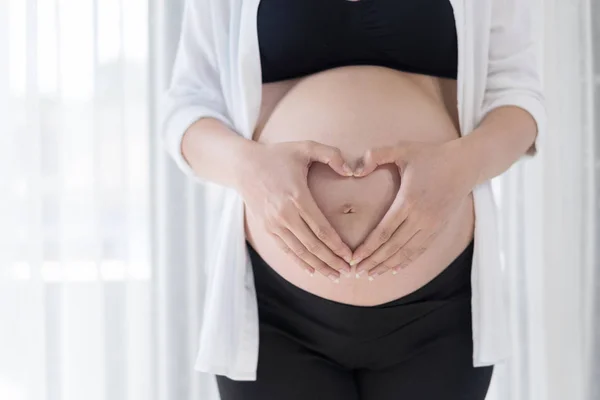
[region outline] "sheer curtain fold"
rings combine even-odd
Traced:
[[[203,307],[203,257],[207,243],[197,209],[211,205],[200,187],[184,177],[164,151],[157,128],[160,113],[158,97],[167,86],[179,36],[184,0],[0,0],[0,215],[0,399],[15,400],[198,400],[218,400],[214,378],[193,371]],[[596,336],[598,279],[593,269],[598,262],[598,158],[600,141],[594,138],[600,115],[600,40],[600,25],[592,16],[600,14],[600,5],[590,1],[535,0],[544,11],[536,15],[539,33],[545,37],[541,48],[550,117],[548,139],[535,159],[517,165],[493,182],[499,207],[501,236],[514,358],[497,368],[487,400],[591,400],[599,395],[600,351]]]
[[[12,400],[31,399],[148,399],[152,391],[150,384],[150,295],[149,206],[147,74],[147,3],[143,0],[8,0],[0,2],[0,165],[0,185],[3,194],[0,203],[0,312],[2,327],[0,334],[0,398]]]
[[[155,222],[153,228],[153,267],[157,275],[154,281],[154,303],[156,310],[154,324],[156,349],[154,362],[156,383],[154,400],[187,399],[213,400],[218,398],[214,378],[197,372],[193,369],[197,348],[203,309],[203,277],[202,258],[207,240],[201,227],[208,221],[202,221],[196,211],[208,204],[201,187],[185,177],[165,152],[161,132],[157,131],[161,113],[159,98],[170,82],[171,70],[177,47],[185,0],[154,0],[150,2],[151,50],[150,57],[152,94],[150,100],[152,112],[152,164],[154,181],[153,194],[153,214]]]

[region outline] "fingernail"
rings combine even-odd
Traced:
[[[331,274],[328,276],[330,280],[331,280],[335,283],[339,283],[339,278],[333,274]]]
[[[313,277],[314,273],[307,269],[305,269],[305,272],[312,277]]]
[[[374,281],[375,277],[376,276],[370,275],[368,278],[368,279],[370,282]]]
[[[349,166],[348,164],[343,164],[342,167],[342,169],[346,175],[347,176],[353,176],[353,174],[354,174],[352,170]]]
[[[349,266],[354,266],[360,262],[361,261],[358,257],[357,259],[351,259],[349,264],[351,265]]]
[[[356,272],[355,276],[358,280],[364,272],[364,270]]]
[[[354,176],[359,176],[363,173],[364,169],[363,167],[358,167],[354,172]]]
[[[395,269],[393,269],[392,272],[393,275],[395,275],[399,272]]]

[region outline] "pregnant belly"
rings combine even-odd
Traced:
[[[253,140],[265,143],[312,140],[339,148],[345,158],[352,166],[368,148],[391,145],[400,141],[445,142],[459,137],[455,123],[434,78],[405,73],[381,67],[355,66],[329,70],[298,80],[280,96],[263,96],[263,111]],[[397,275],[388,273],[372,281],[354,276],[342,277],[338,285],[317,274],[311,278],[292,262],[287,254],[281,251],[250,213],[245,213],[246,237],[263,259],[283,277],[300,288],[327,299],[355,305],[376,305],[399,298],[419,288],[435,277],[461,253],[472,239],[474,218],[472,199],[468,198],[424,254]],[[353,249],[359,245],[379,222],[392,203],[401,183],[397,167],[385,164],[364,178],[342,177],[323,164],[314,163],[309,170],[308,184],[317,204],[344,241]]]

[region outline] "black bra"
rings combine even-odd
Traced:
[[[404,71],[454,79],[457,77],[457,38],[453,10],[449,0],[260,0],[257,23],[263,82],[274,82],[308,75],[331,68],[350,65],[378,65]]]

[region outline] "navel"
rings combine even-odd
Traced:
[[[352,214],[356,212],[355,206],[350,203],[344,203],[342,207],[342,213],[345,214]]]

